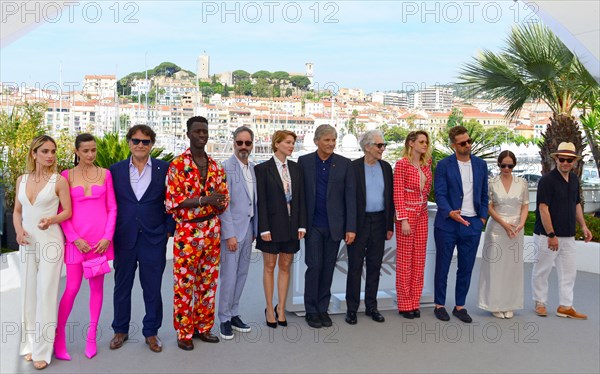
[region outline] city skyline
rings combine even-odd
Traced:
[[[240,69],[253,73],[258,70],[304,72],[306,62],[314,63],[315,88],[360,88],[368,92],[411,89],[456,81],[459,68],[483,49],[497,50],[514,24],[535,20],[535,11],[520,2],[399,2],[377,1],[365,3],[357,1],[319,2],[205,2],[175,1],[167,4],[160,2],[80,2],[51,17],[48,10],[43,7],[16,10],[8,9],[26,22],[46,20],[1,49],[0,80],[21,85],[46,85],[59,81],[62,66],[62,82],[81,82],[86,74],[111,74],[120,78],[132,72],[144,71],[166,61],[172,62],[187,70],[196,71],[197,57],[205,51],[210,57],[210,75]]]

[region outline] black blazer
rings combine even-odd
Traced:
[[[345,232],[356,232],[356,188],[354,171],[350,160],[344,157],[334,153],[329,157],[332,157],[332,164],[330,169],[327,190],[327,211],[331,238],[336,241],[345,239]],[[316,152],[301,156],[298,160],[298,163],[301,167],[303,171],[306,197],[306,205],[308,221],[307,235],[310,237],[316,202],[316,159]]]
[[[393,182],[392,169],[389,163],[379,159],[379,164],[382,168],[384,180],[384,207],[386,222],[386,231],[394,231],[394,214],[395,210],[393,202]],[[356,201],[357,203],[357,226],[360,230],[364,222],[366,207],[366,184],[364,160],[365,157],[352,161],[355,173],[357,185]]]
[[[129,250],[135,246],[138,236],[143,235],[150,243],[158,244],[167,238],[167,233],[174,233],[175,223],[171,215],[167,213],[164,202],[166,189],[165,182],[169,164],[164,161],[152,158],[152,174],[150,184],[139,202],[131,187],[129,169],[130,158],[111,165],[110,170],[112,175],[117,205],[117,217],[114,238],[115,250]]]
[[[276,161],[272,158],[267,161],[255,166],[255,171],[257,184],[258,206],[258,234],[268,231],[270,231],[273,242],[286,242],[292,240],[298,240],[298,228],[306,228],[306,210],[304,202],[304,195],[303,174],[298,164],[289,160],[287,162],[292,186],[291,215],[288,211],[283,184],[277,168]]]

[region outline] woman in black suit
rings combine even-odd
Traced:
[[[306,230],[306,212],[304,202],[303,177],[302,172],[297,163],[286,160],[293,152],[297,134],[286,130],[277,130],[272,137],[272,148],[274,155],[271,159],[255,167],[258,201],[258,235],[256,247],[263,252],[264,267],[263,272],[263,282],[266,301],[265,317],[268,326],[275,329],[277,325],[286,326],[287,322],[285,318],[285,303],[288,290],[290,275],[289,271],[294,255],[299,249],[299,240],[304,237]],[[279,304],[274,308],[272,304],[274,289],[274,269],[279,262],[277,284]]]

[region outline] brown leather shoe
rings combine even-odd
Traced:
[[[559,306],[556,313],[557,316],[565,318],[570,318],[574,319],[585,320],[587,319],[587,315],[580,313],[576,312],[574,308],[572,306],[568,308],[561,306]]]
[[[547,316],[547,311],[545,306],[546,305],[540,302],[536,302],[535,307],[535,312],[538,316],[545,317]]]
[[[220,341],[218,337],[210,332],[211,331],[206,331],[202,333],[196,332],[194,333],[193,338],[197,338],[205,342],[212,343],[219,343]]]
[[[128,334],[124,333],[115,333],[115,334],[110,342],[110,344],[109,348],[112,350],[116,349],[121,348],[124,343],[124,342],[128,340]]]
[[[148,344],[151,351],[158,353],[162,351],[162,343],[158,336],[149,336],[151,337],[146,337],[145,340],[146,344]]]
[[[177,342],[179,348],[183,350],[190,351],[194,349],[194,347],[193,343],[191,339],[178,339]]]

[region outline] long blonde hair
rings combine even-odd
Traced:
[[[427,132],[423,130],[416,130],[418,131],[413,131],[408,134],[405,140],[405,143],[403,151],[403,157],[410,160],[412,156],[411,153],[413,148],[408,144],[411,142],[415,142],[419,135],[424,135],[426,138],[428,144],[428,148],[427,152],[420,157],[420,163],[423,165],[429,162],[431,158],[431,145],[430,138]]]
[[[31,173],[36,172],[36,161],[33,155],[41,146],[47,142],[52,142],[56,148],[57,146],[55,140],[51,137],[47,135],[40,135],[32,140],[29,148],[29,152],[27,153],[26,164],[26,172]],[[50,167],[52,172],[56,172],[57,164],[56,157],[53,163]]]

